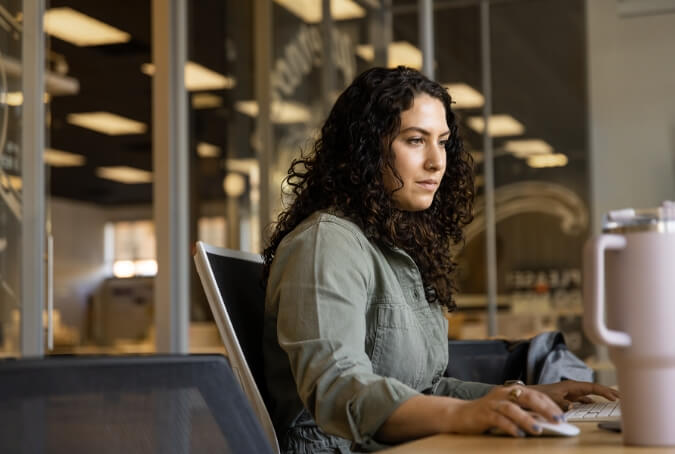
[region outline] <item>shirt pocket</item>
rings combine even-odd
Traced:
[[[375,335],[371,360],[374,372],[379,375],[392,377],[413,388],[417,388],[422,381],[424,375],[425,359],[427,355],[422,329],[413,310],[406,305],[396,304],[382,304],[377,307],[375,322]]]

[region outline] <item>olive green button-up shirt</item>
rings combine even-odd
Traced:
[[[471,399],[485,395],[493,386],[442,377],[448,362],[447,323],[440,305],[427,303],[420,273],[414,261],[403,250],[379,246],[369,241],[359,227],[348,220],[329,213],[319,212],[311,216],[285,237],[277,249],[267,284],[264,339],[265,373],[272,402],[271,413],[282,447],[303,451],[296,440],[284,440],[294,436],[294,429],[317,424],[321,430],[306,440],[308,453],[322,445],[322,432],[353,441],[367,450],[380,447],[373,436],[394,410],[409,398],[422,392]]]

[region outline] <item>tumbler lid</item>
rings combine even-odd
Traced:
[[[603,232],[608,233],[619,233],[638,232],[645,231],[654,232],[675,233],[675,202],[671,201],[664,201],[660,207],[644,209],[638,209],[628,208],[610,211],[604,218],[603,227]]]

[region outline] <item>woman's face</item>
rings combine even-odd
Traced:
[[[412,106],[401,114],[400,129],[391,146],[394,167],[404,185],[399,189],[400,184],[388,167],[384,174],[384,186],[389,191],[394,191],[392,197],[396,208],[407,211],[421,211],[430,207],[446,168],[446,155],[445,146],[450,134],[444,106],[441,101],[426,94],[420,94],[415,97]]]

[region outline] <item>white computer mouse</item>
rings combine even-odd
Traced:
[[[556,423],[552,423],[547,421],[538,420],[537,424],[542,427],[542,433],[536,436],[562,436],[571,437],[576,436],[580,433],[580,429],[575,425],[565,422]]]
[[[552,436],[571,437],[576,436],[580,433],[580,429],[576,426],[567,422],[553,423],[543,420],[539,417],[537,417],[537,423],[542,429],[542,433],[533,435],[528,433],[527,436]],[[506,432],[498,428],[493,428],[488,432],[494,435],[504,436],[509,434]]]

